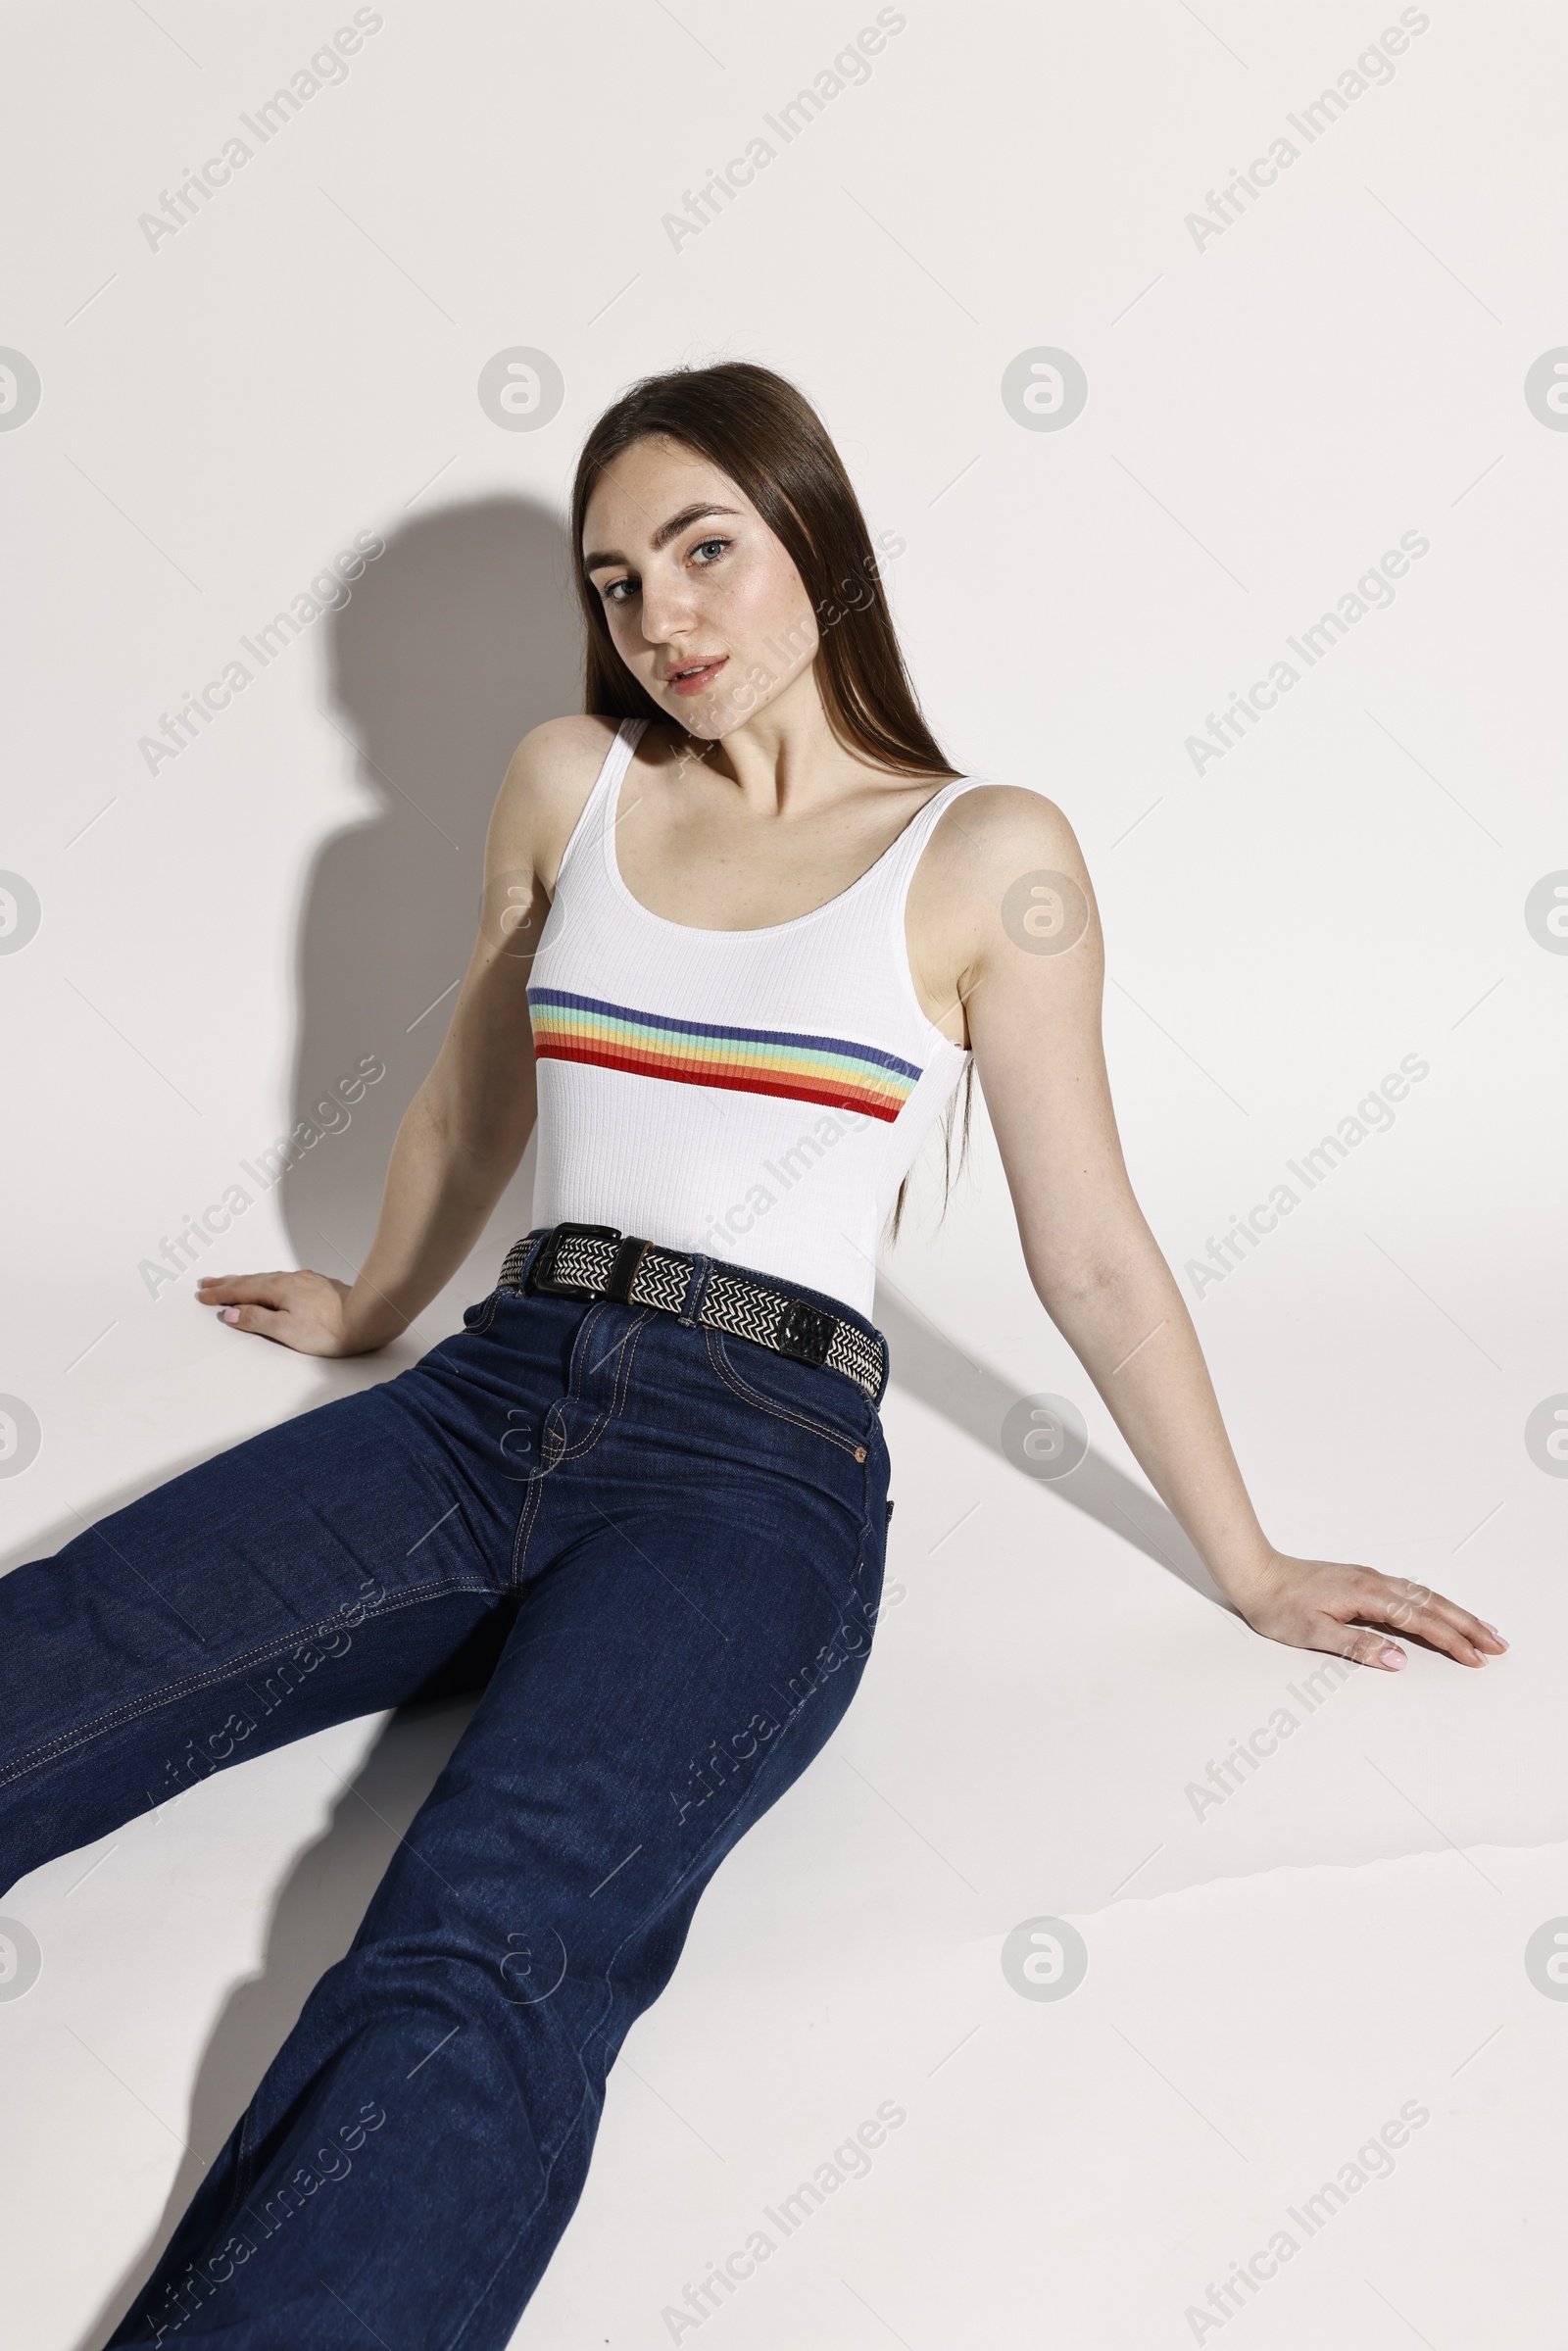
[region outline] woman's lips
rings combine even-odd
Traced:
[[[727,661],[728,657],[719,657],[684,674],[673,674],[667,681],[672,691],[685,698],[704,691],[712,681]]]

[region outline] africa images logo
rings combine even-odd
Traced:
[[[1527,371],[1524,383],[1525,402],[1538,421],[1554,430],[1568,430],[1568,347],[1556,347],[1542,354]]]
[[[41,383],[37,369],[25,355],[10,347],[0,347],[0,431],[16,429],[24,424],[36,411],[41,397]]]
[[[1004,371],[1001,387],[1003,403],[1015,421],[1030,431],[1059,430],[1072,423],[1083,411],[1088,401],[1088,378],[1080,363],[1070,353],[1054,346],[1038,346],[1019,352]]]

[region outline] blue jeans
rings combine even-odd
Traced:
[[[868,1655],[884,1565],[888,1458],[876,1402],[850,1377],[699,1326],[694,1307],[715,1261],[703,1257],[684,1312],[498,1290],[410,1371],[240,1443],[0,1581],[0,1886],[207,1776],[327,1725],[444,1690],[483,1688],[476,1711],[382,1879],[349,1953],[321,1979],[112,2343],[215,2342],[234,2351],[360,2351],[377,2336],[398,2351],[502,2351],[581,2192],[612,2059],[631,2024],[667,1984],[704,1886],[724,1855],[811,1761],[844,1714]]]

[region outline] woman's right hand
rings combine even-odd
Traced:
[[[373,1326],[368,1321],[363,1300],[351,1312],[352,1287],[309,1269],[220,1277],[203,1276],[197,1286],[198,1302],[221,1308],[220,1318],[230,1326],[268,1338],[303,1353],[320,1356],[343,1356],[371,1350],[386,1344],[402,1325],[384,1303]]]

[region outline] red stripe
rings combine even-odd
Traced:
[[[890,1123],[896,1119],[903,1104],[891,1105],[884,1099],[844,1084],[831,1093],[779,1077],[768,1079],[741,1074],[717,1075],[710,1064],[682,1063],[678,1058],[642,1055],[629,1052],[612,1053],[542,1040],[536,1045],[536,1054],[681,1082],[796,1100],[863,1112]]]

